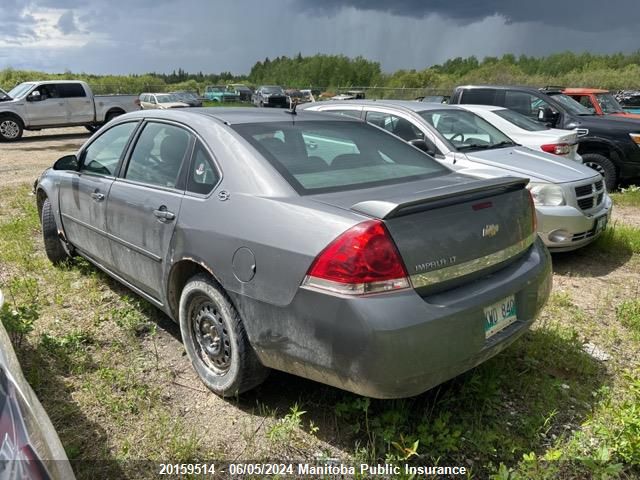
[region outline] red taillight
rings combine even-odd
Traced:
[[[535,233],[537,230],[537,216],[534,202],[533,197],[530,191],[528,191],[529,205],[530,203],[532,218],[532,233]]]
[[[382,222],[378,220],[370,220],[356,225],[339,236],[320,253],[310,268],[304,281],[303,285],[327,290],[342,294],[359,295],[408,288],[409,284],[406,270],[396,247]]]
[[[565,155],[569,154],[571,150],[571,145],[564,143],[560,143],[558,144],[546,144],[541,146],[542,150],[548,153],[559,155]]]

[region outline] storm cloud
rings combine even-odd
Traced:
[[[383,2],[378,0],[315,1],[307,0],[240,0],[233,2],[150,0],[2,0],[0,11],[0,68],[8,67],[54,71],[70,70],[97,73],[123,73],[168,72],[180,68],[190,71],[247,73],[256,61],[283,55],[344,54],[351,57],[359,55],[380,62],[384,70],[419,69],[460,56],[499,56],[506,53],[540,55],[569,50],[599,53],[628,52],[640,48],[636,26],[640,24],[640,10],[635,6],[636,0],[614,0],[603,7],[602,1],[578,0],[522,2],[502,0],[475,1],[401,0]]]
[[[602,31],[623,26],[637,27],[639,18],[637,12],[638,0],[614,0],[606,3],[601,0],[539,0],[535,1],[499,0],[390,0],[301,0],[302,5],[310,11],[327,13],[333,15],[346,7],[351,7],[361,10],[384,12],[405,17],[422,17],[437,15],[468,24],[496,15],[503,17],[507,22],[524,23],[532,22],[552,25],[563,26],[568,29],[595,29]]]

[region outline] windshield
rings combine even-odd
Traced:
[[[8,92],[8,95],[14,99],[19,98],[26,94],[34,85],[33,83],[21,83]]]
[[[175,95],[171,94],[169,95],[158,95],[156,96],[158,103],[165,103],[178,102],[180,101],[178,97]]]
[[[327,121],[282,122],[241,124],[232,127],[258,150],[283,176],[299,194],[305,194],[356,189],[397,183],[424,178],[431,175],[449,173],[448,169],[417,149],[391,135],[384,134],[377,128],[361,122]]]
[[[624,111],[612,94],[608,93],[599,93],[601,94],[596,94],[596,98],[601,107],[602,111],[606,114],[620,113]]]
[[[284,93],[281,87],[263,87],[262,89],[263,93],[272,94],[282,94]]]
[[[459,110],[428,110],[417,113],[439,132],[452,149],[461,152],[505,147],[517,145],[511,139],[479,116],[471,112]]]
[[[498,109],[491,112],[498,116],[524,130],[533,132],[536,131],[543,131],[551,128],[526,116],[518,112],[507,109]]]
[[[564,94],[553,94],[552,98],[558,102],[572,114],[577,115],[593,115],[593,113],[587,108],[572,98]]]

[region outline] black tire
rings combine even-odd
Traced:
[[[85,125],[86,130],[87,130],[92,133],[94,133],[100,129],[101,127],[101,125]]]
[[[264,103],[261,99],[259,102],[259,105],[257,105],[261,108],[264,108]]]
[[[618,183],[617,172],[613,163],[606,156],[596,153],[586,153],[581,155],[583,160],[583,164],[595,170],[602,175],[608,192],[614,191]]]
[[[20,119],[12,115],[0,115],[0,141],[5,142],[17,141],[22,137],[24,126]]]
[[[70,256],[58,234],[58,231],[55,219],[49,199],[45,199],[42,206],[41,219],[41,223],[45,250],[47,257],[55,266],[68,260]]]
[[[220,286],[207,275],[201,274],[193,277],[188,281],[181,294],[179,309],[179,321],[183,341],[187,354],[200,378],[207,387],[221,397],[231,397],[249,390],[262,383],[270,371],[260,363],[250,344],[240,316]]]

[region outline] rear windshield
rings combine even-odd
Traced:
[[[448,169],[427,155],[397,138],[363,122],[324,121],[256,123],[231,126],[251,144],[278,170],[297,192],[303,195],[333,191],[349,190],[397,183],[424,178],[434,175],[448,173]]]
[[[497,115],[520,128],[529,131],[541,131],[550,129],[551,128],[526,116],[518,112],[507,109],[502,109],[498,110],[494,110],[491,112]]]

